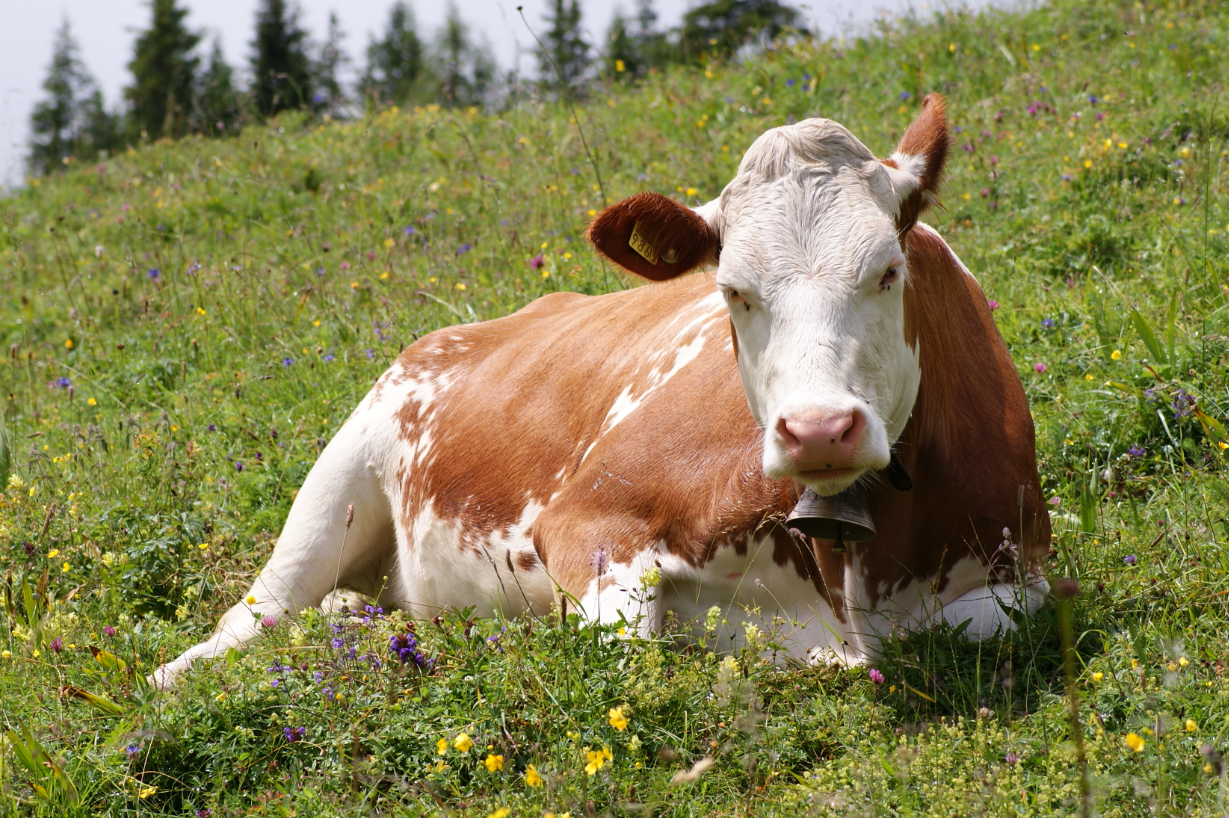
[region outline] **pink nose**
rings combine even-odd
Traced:
[[[828,414],[817,417],[793,418],[780,418],[776,430],[782,439],[791,458],[800,471],[843,469],[853,466],[856,452],[865,434],[867,423],[862,413],[855,410]]]

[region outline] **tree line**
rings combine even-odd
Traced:
[[[363,68],[359,71],[344,48],[345,33],[333,12],[324,41],[315,41],[301,24],[299,7],[291,0],[259,0],[245,75],[226,62],[217,37],[204,49],[205,34],[191,29],[179,0],[150,0],[150,24],[138,34],[128,68],[132,75],[119,106],[110,109],[82,61],[67,19],[58,30],[41,100],[32,113],[28,170],[35,175],[46,174],[74,159],[86,161],[143,141],[197,134],[221,137],[286,110],[301,110],[313,115],[346,118],[394,105],[421,104],[493,108],[511,104],[523,93],[584,94],[594,82],[633,82],[670,64],[728,60],[745,50],[761,47],[788,29],[797,30],[798,13],[778,0],[714,0],[691,9],[677,28],[661,30],[652,0],[637,0],[633,18],[617,12],[603,44],[590,43],[584,33],[579,0],[551,0],[536,54],[539,71],[535,82],[499,70],[487,43],[475,39],[451,2],[443,26],[429,38],[420,34],[412,8],[403,0],[393,2],[384,31],[367,44]]]

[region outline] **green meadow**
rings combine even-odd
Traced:
[[[429,107],[340,122],[289,114],[228,140],[161,141],[29,182],[0,201],[0,570],[4,570],[0,667],[0,815],[79,816],[809,816],[984,815],[1221,816],[1227,811],[1223,752],[1229,744],[1229,436],[1229,153],[1229,10],[1224,2],[1089,3],[1062,0],[1020,12],[919,12],[856,38],[781,43],[741,64],[671,69],[635,87],[599,83],[574,106],[531,98],[499,112]],[[144,675],[206,636],[266,560],[298,488],[323,446],[398,352],[431,329],[503,316],[549,291],[605,292],[634,285],[597,259],[582,237],[589,218],[606,203],[648,188],[694,205],[717,196],[751,141],[766,129],[815,114],[837,120],[886,157],[931,90],[946,94],[955,138],[941,208],[928,216],[985,288],[1030,399],[1038,431],[1037,457],[1056,532],[1045,572],[1080,586],[1005,637],[974,644],[953,628],[887,641],[876,684],[866,669],[764,663],[754,651],[725,657],[671,635],[631,642],[576,619],[468,620],[465,611],[421,622],[387,610],[283,619],[245,651],[193,669],[170,694],[149,689]],[[388,647],[411,632],[421,657],[402,662]]]

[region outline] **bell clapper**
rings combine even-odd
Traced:
[[[833,553],[845,553],[847,550],[842,538],[842,524],[837,522],[836,536],[831,548]]]

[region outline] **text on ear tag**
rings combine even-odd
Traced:
[[[658,254],[656,248],[644,236],[640,230],[640,222],[638,221],[633,225],[633,230],[629,239],[629,246],[651,264],[657,264],[658,258]]]

